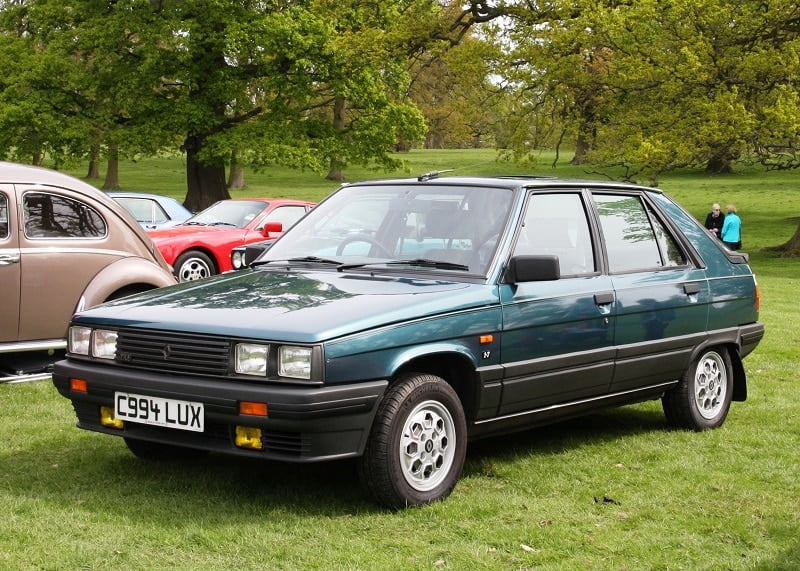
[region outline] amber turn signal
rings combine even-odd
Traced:
[[[88,393],[88,388],[87,381],[83,379],[71,378],[70,381],[70,389],[75,392],[79,392]]]
[[[268,408],[266,403],[245,401],[241,401],[239,404],[239,413],[248,415],[257,416],[268,416]]]

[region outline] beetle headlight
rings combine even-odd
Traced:
[[[280,346],[278,350],[278,374],[281,376],[309,380],[311,376],[312,348],[308,347],[290,346]]]
[[[89,352],[91,337],[91,328],[79,326],[73,326],[69,327],[68,345],[69,352],[76,354],[84,355],[88,356]]]
[[[117,331],[103,330],[98,329],[93,332],[92,339],[92,356],[102,359],[114,359],[116,354],[117,340]]]
[[[236,373],[249,375],[266,376],[267,372],[267,367],[268,347],[265,345],[245,343],[238,343],[235,349],[235,369]]]

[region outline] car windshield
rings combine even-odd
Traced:
[[[485,274],[507,219],[513,193],[508,188],[474,187],[427,183],[416,185],[356,185],[342,188],[315,208],[260,258],[260,262],[300,260],[312,263],[340,264],[340,268],[380,265],[395,267],[419,267]]]
[[[214,225],[233,226],[240,228],[244,228],[267,207],[268,203],[261,201],[235,200],[226,200],[217,202],[184,222],[184,224]]]

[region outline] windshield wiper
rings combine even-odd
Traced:
[[[337,260],[312,256],[305,256],[303,257],[298,257],[280,260],[259,260],[255,261],[251,264],[252,266],[269,264],[273,262],[295,263],[299,262],[304,263],[312,263],[341,266],[341,260]]]
[[[336,269],[340,271],[374,265],[384,265],[391,266],[404,265],[438,269],[446,270],[465,271],[469,271],[469,266],[462,264],[437,260],[420,258],[405,260],[394,260],[374,262],[347,264],[342,264]]]
[[[228,226],[237,227],[237,225],[233,223],[221,221],[216,221],[211,223],[208,225],[215,226]]]

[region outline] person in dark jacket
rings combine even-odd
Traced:
[[[707,216],[705,222],[705,227],[718,238],[721,239],[721,232],[724,222],[724,217],[721,212],[720,205],[716,203],[712,205],[712,211]]]

